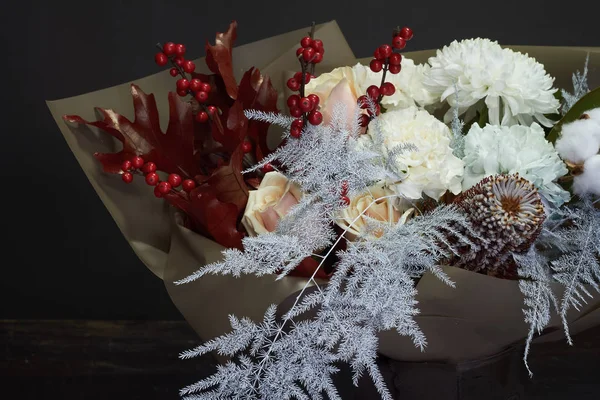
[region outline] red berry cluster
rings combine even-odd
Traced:
[[[361,108],[367,109],[368,115],[361,115],[361,126],[366,127],[373,115],[371,114],[380,115],[380,103],[383,96],[390,96],[394,94],[396,89],[394,85],[390,82],[385,82],[386,73],[397,74],[401,71],[401,65],[402,57],[400,53],[394,52],[394,50],[402,50],[406,46],[406,42],[412,39],[413,33],[410,28],[405,27],[401,29],[397,28],[393,33],[392,45],[387,44],[383,44],[376,49],[374,53],[374,57],[370,63],[370,69],[376,73],[383,71],[382,80],[380,86],[372,85],[368,87],[365,95],[359,97],[358,102]],[[369,105],[369,98],[375,105],[373,112]]]
[[[179,174],[169,174],[167,181],[161,181],[157,171],[156,163],[151,162],[147,162],[140,156],[134,156],[133,158],[124,161],[121,166],[123,172],[122,179],[125,183],[132,183],[134,174],[143,175],[145,176],[145,182],[150,186],[154,186],[154,195],[159,198],[163,196],[181,185],[183,190],[188,193],[196,187],[196,183],[190,179],[183,180]]]
[[[208,121],[210,116],[214,115],[218,111],[216,107],[211,105],[206,106],[204,105],[208,100],[211,89],[211,85],[196,78],[188,79],[186,73],[193,73],[195,70],[195,64],[191,61],[184,58],[186,47],[182,44],[176,44],[172,42],[168,42],[163,45],[156,45],[162,50],[155,55],[155,61],[160,66],[164,66],[170,61],[173,66],[169,71],[172,77],[180,76],[176,83],[177,93],[181,96],[191,95],[201,104],[203,109],[196,114],[196,121],[203,123]]]
[[[314,66],[322,61],[324,52],[323,42],[321,40],[312,38],[313,32],[309,36],[303,37],[300,42],[301,47],[298,48],[296,53],[300,62],[302,70],[287,81],[287,87],[293,91],[299,91],[299,94],[293,94],[287,100],[287,104],[291,115],[297,119],[293,121],[290,131],[290,135],[294,138],[299,138],[304,127],[307,122],[313,125],[319,125],[323,119],[322,113],[318,110],[320,98],[313,93],[305,97],[304,87],[315,76],[306,70],[310,69],[314,72]]]

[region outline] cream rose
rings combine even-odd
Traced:
[[[355,240],[360,236],[366,234],[365,229],[369,219],[373,219],[379,221],[390,224],[405,223],[414,213],[414,208],[410,208],[403,213],[394,207],[395,202],[395,195],[393,191],[381,185],[371,187],[367,192],[356,196],[351,199],[349,206],[341,211],[336,222],[338,226],[347,231],[346,236],[347,240]],[[377,237],[381,236],[382,232],[378,230],[372,233]],[[376,199],[378,201],[369,207]]]
[[[302,193],[299,187],[294,183],[289,181],[287,177],[278,172],[275,171],[266,173],[257,190],[250,191],[245,211],[242,219],[242,223],[250,236],[256,236],[265,233],[274,231],[280,219],[286,215],[292,207],[298,203],[302,197]]]
[[[306,94],[317,94],[321,100],[322,109],[330,112],[332,102],[342,101],[356,104],[358,97],[366,93],[367,88],[372,85],[379,86],[381,83],[382,73],[373,73],[369,67],[359,63],[352,67],[340,67],[311,80],[306,86],[305,90]],[[390,110],[415,106],[424,106],[434,103],[435,99],[422,85],[423,76],[429,65],[415,65],[413,60],[405,58],[402,61],[402,69],[399,74],[386,74],[386,81],[393,83],[396,89],[394,95],[383,97],[381,103],[386,110]]]
[[[399,170],[406,174],[401,183],[393,185],[394,191],[401,197],[412,199],[421,199],[423,194],[437,200],[448,190],[455,194],[461,193],[462,187],[462,179],[464,172],[464,162],[453,154],[450,144],[451,133],[448,127],[427,112],[414,107],[410,107],[405,109],[392,111],[382,114],[379,119],[381,130],[383,134],[385,147],[390,150],[399,145],[409,143],[416,146],[418,150],[403,153],[397,157],[395,161]],[[370,138],[373,132],[370,128],[368,134]]]

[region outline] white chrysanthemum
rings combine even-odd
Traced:
[[[474,123],[465,138],[465,171],[463,183],[463,190],[467,190],[488,176],[500,174],[517,174],[533,183],[547,200],[559,206],[570,199],[570,194],[554,182],[560,177],[568,173],[567,168],[558,155],[552,144],[545,139],[545,132],[539,124],[533,123],[530,127],[517,125],[511,127],[492,125],[486,125],[483,129]]]
[[[440,101],[447,101],[451,107],[444,117],[446,122],[451,121],[454,108],[458,108],[461,115],[481,100],[487,105],[490,123],[494,125],[513,125],[518,123],[528,126],[536,120],[544,126],[552,126],[553,122],[544,115],[556,113],[560,104],[553,94],[558,90],[552,88],[555,79],[546,73],[544,66],[526,54],[519,53],[509,49],[503,49],[497,42],[486,39],[478,38],[454,42],[438,51],[436,56],[429,59],[430,69],[426,70],[423,84]]]
[[[414,106],[425,106],[437,101],[422,85],[424,73],[429,67],[428,65],[415,65],[414,60],[403,58],[401,64],[402,70],[397,74],[386,73],[386,81],[394,84],[396,91],[392,96],[384,96],[381,103],[384,108],[389,110]],[[306,94],[316,93],[321,99],[321,103],[326,103],[331,92],[336,85],[345,78],[349,81],[352,92],[356,99],[360,96],[365,94],[368,87],[374,85],[379,87],[381,83],[382,72],[376,73],[371,71],[369,67],[359,63],[352,67],[339,67],[328,73],[324,73],[313,79],[307,84],[305,90]]]
[[[405,171],[406,175],[402,182],[392,187],[399,196],[414,199],[422,198],[423,193],[432,198],[438,199],[448,190],[455,194],[460,193],[462,177],[464,170],[464,163],[452,153],[450,146],[451,133],[448,127],[427,112],[414,107],[390,111],[379,116],[379,126],[384,138],[385,149],[390,150],[399,145],[409,143],[416,146],[417,150],[403,153],[397,156],[395,161],[401,171]]]

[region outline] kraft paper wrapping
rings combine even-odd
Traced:
[[[162,279],[175,305],[204,341],[230,331],[228,315],[247,316],[259,322],[268,304],[281,304],[285,309],[308,280],[304,278],[288,277],[276,281],[275,276],[234,278],[230,276],[208,276],[189,284],[176,286],[173,281],[186,277],[203,265],[221,259],[222,246],[181,226],[179,215],[165,203],[149,195],[148,188],[140,179],[127,186],[113,175],[103,173],[100,165],[93,157],[94,152],[118,151],[120,144],[110,136],[86,126],[70,127],[61,119],[64,114],[75,114],[89,120],[94,119],[93,107],[112,108],[130,119],[134,115],[128,83],[70,98],[46,102],[66,141],[93,186],[134,251],[150,270]],[[395,359],[406,361],[445,361],[452,362],[474,359],[497,353],[526,337],[528,327],[522,320],[523,299],[516,282],[498,279],[447,266],[445,271],[457,285],[456,289],[449,288],[431,275],[426,275],[419,281],[417,298],[421,314],[415,318],[428,338],[428,346],[424,352],[417,350],[409,339],[390,332],[381,333],[380,353]],[[297,69],[295,54],[298,41],[309,29],[305,28],[235,48],[233,52],[235,73],[238,81],[246,69],[255,66],[272,79],[283,106],[286,79],[289,72]],[[586,54],[590,54],[590,87],[600,86],[600,48],[508,46],[537,58],[556,79],[556,87],[570,89],[572,72],[582,69]],[[326,43],[327,56],[316,72],[325,72],[337,66],[354,65],[356,60],[336,22],[317,25],[316,35]],[[173,90],[173,78],[165,71],[134,81],[147,93],[154,93],[161,115],[168,115],[167,93]],[[572,334],[600,323],[600,294],[577,313],[574,309],[569,315]],[[564,336],[559,318],[555,314],[549,327],[537,341],[561,340]],[[403,53],[420,64],[435,54],[435,50]],[[202,58],[194,61],[202,73],[208,71]],[[556,284],[555,292],[560,297],[561,287]],[[168,121],[164,117],[160,124],[165,128]],[[366,64],[370,59],[358,60]]]

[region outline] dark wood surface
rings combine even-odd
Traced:
[[[0,381],[3,399],[30,399],[47,398],[68,400],[73,399],[177,399],[180,388],[210,374],[215,369],[215,362],[211,356],[185,361],[177,359],[179,352],[199,344],[199,339],[185,321],[62,321],[0,320]],[[600,327],[575,336],[575,346],[571,347],[561,342],[535,346],[532,350],[530,363],[535,373],[534,379],[526,380],[525,398],[533,400],[600,399]],[[366,398],[365,395],[352,395],[344,389],[344,398]],[[436,385],[434,373],[429,381],[429,385]]]

